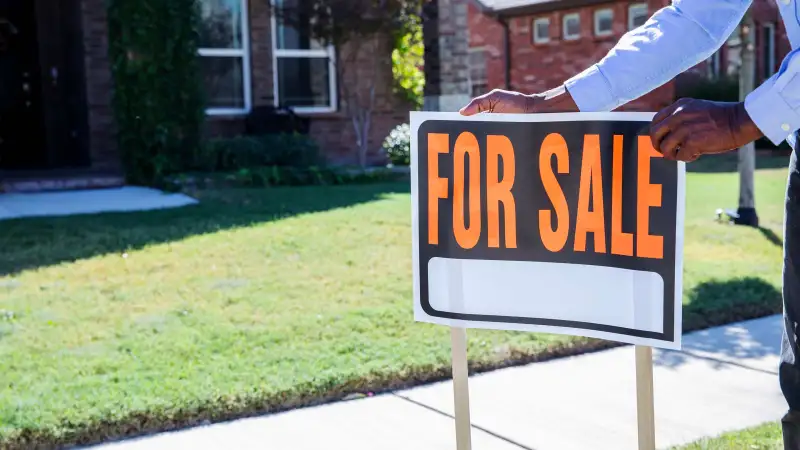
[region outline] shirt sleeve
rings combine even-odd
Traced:
[[[602,60],[567,81],[565,85],[581,111],[610,111],[650,92],[712,55],[725,41],[741,21],[752,0],[674,0],[672,4],[657,11],[644,25],[625,34]]]
[[[780,144],[792,132],[800,129],[800,57],[797,49],[786,56],[778,72],[747,96],[745,102],[745,108],[752,120],[765,136],[776,145]]]

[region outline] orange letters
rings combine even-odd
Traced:
[[[584,141],[581,172],[574,245],[575,251],[586,252],[586,243],[587,233],[591,232],[594,236],[594,250],[598,253],[606,253],[605,237],[604,214],[600,149],[600,135],[586,135]],[[589,191],[591,191],[592,211],[589,210]]]
[[[499,207],[501,202],[503,204],[506,248],[516,248],[516,214],[514,198],[511,191],[515,178],[515,163],[514,152],[511,141],[505,136],[490,135],[487,139],[487,202],[488,224],[488,247],[499,248],[500,242]],[[503,162],[503,180],[499,180],[499,170],[498,163],[501,158]]]
[[[663,236],[649,235],[649,207],[661,207],[662,192],[661,185],[650,183],[650,158],[664,157],[653,148],[651,138],[647,136],[639,136],[638,141],[638,160],[637,213],[637,229],[636,233],[637,241],[636,256],[640,257],[662,259],[664,248]]]
[[[448,197],[448,186],[447,179],[440,178],[438,173],[439,161],[439,155],[445,153],[449,153],[449,134],[430,133],[428,137],[428,242],[432,245],[438,245],[439,239],[439,199],[444,199]]]
[[[456,240],[463,249],[471,249],[477,244],[481,233],[480,169],[480,151],[477,139],[472,133],[464,132],[457,138],[454,151],[453,227]],[[469,157],[469,203],[468,207],[469,215],[469,228],[465,226],[466,219],[464,211],[465,187],[465,166],[467,154]]]
[[[611,204],[612,208],[611,227],[611,252],[616,255],[633,256],[633,234],[622,232],[622,184],[623,178],[622,174],[623,156],[623,136],[619,135],[615,135],[613,139],[612,196]]]
[[[557,224],[555,230],[552,229],[551,210],[539,210],[539,228],[542,241],[545,247],[552,252],[558,252],[563,248],[567,241],[569,229],[569,214],[567,202],[563,192],[553,172],[551,158],[555,155],[558,173],[564,174],[569,172],[569,160],[567,144],[561,135],[553,133],[546,137],[541,146],[539,158],[539,166],[541,179],[547,194],[554,206]]]

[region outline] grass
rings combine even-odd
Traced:
[[[80,443],[275,410],[338,398],[350,393],[384,389],[442,378],[449,375],[449,330],[413,322],[410,249],[410,202],[407,184],[198,192],[202,204],[178,210],[0,222],[0,448]],[[780,238],[785,168],[760,169],[756,177],[757,203],[763,230],[715,223],[714,209],[735,206],[738,193],[737,174],[709,171],[697,162],[688,178],[685,266],[685,329],[693,329],[779,312]],[[470,333],[469,355],[476,370],[573,353],[611,344],[586,339],[539,334],[477,331]]]
[[[766,424],[753,428],[735,432],[727,433],[718,437],[706,439],[681,447],[675,450],[783,450],[783,444],[780,424],[776,422]]]

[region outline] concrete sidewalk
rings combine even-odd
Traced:
[[[623,450],[636,448],[634,348],[627,346],[597,353],[495,371],[470,378],[471,411],[473,426],[473,449],[478,450],[589,450]],[[658,448],[666,448],[698,439],[779,419],[786,408],[777,380],[781,318],[774,316],[709,330],[684,336],[684,351],[655,351],[655,395]],[[455,450],[452,391],[451,382],[444,382],[390,394],[170,433],[95,447],[104,450],[185,449],[356,450]]]
[[[197,200],[180,193],[166,193],[155,189],[140,187],[127,186],[118,188],[50,192],[26,193],[10,193],[0,194],[0,220],[30,217],[57,216],[65,216],[81,214],[92,214],[110,212],[127,212],[179,207],[196,204]]]

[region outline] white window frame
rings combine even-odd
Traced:
[[[594,11],[593,15],[594,29],[594,35],[600,37],[609,36],[613,35],[613,27],[614,13],[613,9],[609,8],[602,8]],[[611,21],[611,28],[603,31],[599,30],[599,25],[602,14],[608,14]]]
[[[707,61],[708,67],[708,72],[707,74],[710,79],[716,79],[720,76],[721,68],[721,62],[720,51],[716,51]]]
[[[549,17],[542,17],[532,20],[532,39],[533,43],[538,44],[542,44],[550,42],[550,28],[551,22]],[[542,23],[547,23],[548,35],[542,38],[538,36],[538,25]]]
[[[280,107],[279,88],[279,82],[278,59],[282,57],[293,57],[298,58],[328,57],[330,106],[316,106],[310,107],[294,106],[288,107],[296,113],[309,114],[315,114],[336,112],[338,108],[338,93],[336,75],[336,67],[335,52],[333,46],[329,46],[324,49],[310,49],[306,50],[290,49],[278,49],[278,43],[277,28],[278,24],[275,15],[272,13],[271,22],[271,28],[273,76],[273,98],[274,106]],[[273,8],[277,2],[273,0]]]
[[[233,48],[229,49],[219,48],[198,48],[198,55],[201,57],[220,57],[241,58],[242,62],[243,102],[244,106],[241,108],[206,108],[206,115],[213,116],[225,116],[246,115],[252,110],[251,87],[251,70],[250,39],[248,9],[248,0],[240,0],[241,20],[241,48]]]
[[[579,40],[581,36],[580,27],[581,27],[580,22],[580,13],[572,13],[568,14],[565,14],[562,19],[562,36],[565,41],[572,41]],[[577,19],[579,26],[579,30],[578,34],[574,35],[569,35],[567,31],[568,30],[567,23],[570,19]]]
[[[629,5],[628,10],[628,30],[632,30],[637,28],[634,24],[634,17],[641,15],[648,16],[649,12],[648,3],[636,3]]]
[[[769,40],[766,44],[764,57],[765,57],[768,70],[768,73],[765,73],[765,78],[769,78],[776,73],[775,64],[776,66],[776,28],[774,23],[763,23],[764,30],[769,30]]]

